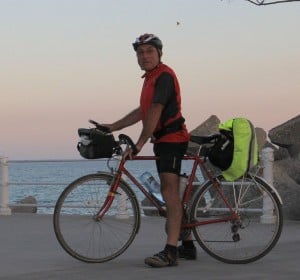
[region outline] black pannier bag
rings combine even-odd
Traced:
[[[233,158],[234,145],[232,132],[222,131],[220,136],[216,141],[213,146],[208,149],[207,154],[208,157],[211,163],[219,168],[223,171],[229,168],[232,162]]]
[[[83,158],[90,159],[109,158],[112,156],[115,145],[115,140],[113,134],[109,133],[105,133],[101,131],[96,128],[87,129],[83,128],[79,128],[78,133],[80,137],[80,141],[78,143],[77,148],[80,154]]]

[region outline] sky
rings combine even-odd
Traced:
[[[240,116],[250,119],[256,127],[262,127],[266,132],[299,114],[300,94],[300,2],[263,6],[256,6],[244,0],[110,0],[0,0],[0,153],[10,160],[80,159],[76,146],[78,139],[77,128],[90,126],[87,119],[93,119],[101,123],[109,123],[117,120],[138,106],[143,74],[137,63],[131,43],[142,33],[153,33],[160,37],[164,44],[162,61],[176,71],[181,87],[183,113],[189,132],[212,115],[216,115],[221,121]],[[126,133],[136,141],[142,126],[138,124],[113,134]],[[152,147],[148,143],[141,154],[152,154]]]

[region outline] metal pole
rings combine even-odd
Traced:
[[[274,152],[272,148],[267,147],[262,150],[262,155],[261,157],[263,165],[263,177],[266,181],[268,184],[273,185],[273,168],[274,156]],[[265,195],[264,193],[263,204],[263,214],[260,218],[261,223],[263,223],[270,224],[275,222],[276,216],[273,215],[273,203],[270,197]]]
[[[0,215],[11,215],[11,210],[8,206],[9,199],[9,195],[8,176],[8,169],[7,158],[5,157],[0,157]]]

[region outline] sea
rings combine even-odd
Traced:
[[[41,207],[37,207],[37,213],[45,214],[49,214],[53,213],[55,203],[63,190],[72,182],[79,177],[89,174],[93,174],[102,171],[110,172],[106,159],[102,160],[44,160],[40,161],[36,160],[32,161],[8,161],[9,195],[9,204],[13,204],[18,203],[26,197],[33,196]],[[146,171],[150,172],[159,182],[156,169],[155,162],[147,160],[149,161],[127,161],[126,168],[138,179],[142,173]],[[182,173],[190,174],[192,165],[192,161],[184,161],[182,167]],[[144,199],[144,195],[127,179],[128,182],[135,192],[140,203]],[[110,162],[111,167],[114,163]]]

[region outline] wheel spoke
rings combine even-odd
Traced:
[[[226,182],[220,176],[220,191],[216,191],[215,186],[208,182],[197,195],[191,208],[191,215],[193,219],[207,224],[194,228],[193,232],[197,240],[204,250],[212,256],[219,260],[229,263],[248,263],[256,260],[262,257],[270,251],[276,244],[281,233],[282,225],[282,215],[280,203],[272,192],[270,187],[263,181],[250,176],[235,182]],[[238,219],[230,222],[225,222],[225,217],[229,216],[230,212],[219,192],[223,193],[234,211],[238,214]],[[271,207],[272,219],[269,220],[264,218],[265,212],[265,201],[266,197],[269,201],[269,207]],[[208,206],[207,196],[214,197],[212,204]],[[213,223],[213,221],[221,218],[224,217],[224,222]]]

